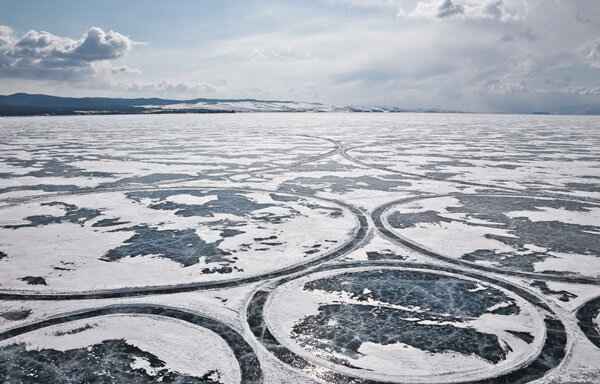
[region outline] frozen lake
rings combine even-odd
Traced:
[[[0,118],[0,378],[7,382],[79,382],[96,378],[125,382],[235,383],[239,382],[292,383],[408,383],[551,383],[600,382],[600,117],[588,116],[353,113],[224,114],[87,116]]]

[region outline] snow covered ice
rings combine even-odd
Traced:
[[[117,382],[298,383],[465,383],[591,383],[600,381],[600,134],[598,117],[380,113],[282,113],[37,117],[1,118],[0,156],[0,378],[5,382],[80,382],[100,377]]]

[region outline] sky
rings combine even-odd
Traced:
[[[340,105],[433,108],[478,112],[573,112],[600,109],[600,0],[359,0],[235,1],[231,0],[123,1],[0,0],[0,95],[22,92],[72,96],[195,98],[246,98],[292,100]]]

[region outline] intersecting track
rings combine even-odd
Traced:
[[[321,160],[341,152],[343,146],[341,142],[332,139],[306,135],[296,135],[299,136],[313,138],[323,140],[332,143],[335,147],[330,151],[317,155],[286,165],[272,165],[257,169],[234,172],[215,176],[203,175],[192,176],[176,179],[162,180],[146,183],[142,185],[132,182],[120,187],[102,187],[82,188],[72,191],[43,194],[39,196],[31,196],[20,198],[10,198],[0,199],[0,201],[7,204],[3,206],[11,206],[27,202],[54,197],[86,194],[102,192],[112,192],[136,190],[154,187],[161,185],[204,180],[220,180],[234,176],[240,175],[291,169],[302,165]]]
[[[443,255],[433,251],[413,241],[396,234],[385,225],[382,217],[387,210],[396,205],[429,198],[457,196],[461,194],[444,194],[442,195],[431,195],[414,197],[396,200],[384,204],[375,209],[371,215],[374,224],[378,231],[394,242],[407,247],[429,257],[463,267],[475,269],[481,271],[535,279],[555,281],[580,284],[596,285],[600,285],[600,279],[594,278],[572,276],[553,274],[524,272],[509,270],[501,268],[493,268]],[[477,194],[477,196],[483,196],[483,194]],[[522,195],[517,195],[520,197],[527,197]],[[512,196],[507,194],[501,196]]]
[[[179,320],[205,328],[219,335],[229,346],[232,350],[240,366],[242,383],[250,382],[254,383],[262,382],[263,378],[260,362],[254,351],[239,333],[222,322],[203,316],[174,308],[156,305],[114,305],[104,307],[79,311],[57,316],[44,320],[22,326],[0,333],[0,342],[16,336],[46,327],[74,321],[108,315],[121,314],[128,314],[160,316]]]
[[[576,314],[580,328],[589,340],[596,346],[600,348],[600,296],[589,301],[579,308]],[[599,323],[595,323],[596,319]]]
[[[573,276],[523,272],[489,267],[445,256],[428,249],[424,246],[395,234],[384,225],[382,217],[391,206],[422,199],[457,195],[427,195],[391,201],[375,209],[371,216],[377,230],[390,240],[434,259],[455,265],[457,269],[444,266],[393,261],[348,262],[332,264],[326,262],[340,258],[366,241],[369,228],[367,217],[358,209],[340,201],[296,193],[284,192],[286,194],[332,202],[347,209],[356,217],[358,224],[353,237],[340,247],[306,263],[295,265],[275,271],[240,279],[159,286],[102,290],[77,293],[47,294],[0,292],[0,300],[37,301],[79,300],[129,297],[166,294],[233,287],[264,281],[264,285],[252,294],[245,309],[246,320],[252,333],[263,346],[279,360],[305,374],[331,383],[376,384],[380,382],[350,376],[314,363],[286,348],[273,336],[264,319],[264,306],[271,292],[279,286],[298,278],[317,272],[365,267],[380,268],[390,267],[445,272],[487,282],[511,291],[535,306],[544,316],[546,335],[541,351],[531,362],[505,374],[473,382],[479,384],[525,383],[542,377],[549,371],[560,364],[566,354],[567,334],[564,325],[543,299],[528,291],[499,278],[493,278],[480,272],[544,280],[593,285],[600,285],[600,279]],[[0,199],[7,207],[33,201],[75,195],[84,195],[107,192],[144,191],[156,189],[159,185],[161,190],[195,189],[204,190],[236,190],[254,192],[283,193],[279,191],[243,188],[203,187],[165,187],[161,185],[206,180],[219,181],[238,175],[285,171],[338,154],[360,166],[401,175],[447,183],[495,190],[502,194],[533,198],[540,197],[573,200],[573,196],[549,192],[529,191],[491,184],[445,179],[441,177],[397,170],[382,165],[368,164],[351,156],[348,152],[357,147],[348,148],[339,141],[318,136],[294,135],[323,140],[335,145],[332,150],[285,165],[266,165],[260,168],[213,175],[199,175],[139,184],[131,183],[115,184],[111,187],[83,187],[70,191],[18,198]],[[182,321],[208,329],[220,336],[232,349],[240,365],[242,382],[262,382],[263,375],[259,360],[252,348],[238,332],[220,321],[179,309],[153,304],[123,304],[83,310],[60,315],[0,332],[0,341],[50,326],[85,319],[115,314],[161,316]],[[600,314],[600,296],[584,304],[577,312],[580,327],[591,342],[600,348],[600,333],[595,321]],[[600,203],[600,199],[577,197],[581,201]]]
[[[359,147],[348,148],[343,144],[340,154],[348,160],[364,167],[382,170],[387,172],[419,178],[448,183],[453,184],[457,184],[474,187],[481,187],[498,190],[507,191],[513,193],[543,197],[549,197],[569,199],[574,197],[567,194],[562,194],[534,191],[529,190],[525,191],[520,189],[490,184],[472,182],[461,180],[449,180],[444,178],[393,169],[382,165],[370,164],[357,159],[348,154],[348,151]],[[599,199],[588,197],[578,197],[579,200],[600,202]]]
[[[496,279],[471,272],[446,267],[404,262],[380,261],[378,262],[353,262],[323,265],[310,272],[337,270],[367,266],[384,268],[389,267],[416,269],[426,271],[433,271],[446,272],[481,280],[499,286],[516,294],[536,306],[538,310],[544,313],[544,321],[546,328],[546,337],[541,350],[534,360],[507,373],[481,380],[466,382],[481,384],[490,384],[525,383],[542,377],[550,370],[560,364],[566,354],[567,340],[567,334],[564,325],[543,300],[529,292],[505,281]],[[276,287],[292,280],[310,274],[305,273],[298,276],[282,278],[274,284],[256,291],[247,304],[246,317],[250,329],[261,344],[281,361],[308,375],[333,384],[349,383],[358,384],[379,384],[383,382],[350,376],[338,371],[318,365],[295,353],[280,343],[272,334],[265,321],[264,307],[270,294]]]
[[[234,287],[305,271],[310,268],[344,255],[352,250],[366,238],[369,225],[366,217],[359,209],[336,200],[319,198],[302,194],[285,192],[285,194],[294,195],[306,198],[321,200],[336,204],[350,210],[358,223],[352,238],[343,245],[320,257],[305,263],[292,266],[275,271],[244,278],[210,282],[199,282],[173,285],[101,290],[78,293],[67,293],[45,294],[0,292],[0,300],[50,300],[72,300],[113,298],[165,294]],[[282,193],[283,192],[258,189],[228,188],[220,188],[209,186],[204,188],[198,187],[193,188],[181,187],[161,188],[161,190],[190,190],[194,189],[205,190],[235,190],[249,192]]]
[[[449,180],[439,177],[425,175],[417,173],[397,170],[381,165],[369,164],[355,158],[348,154],[348,151],[359,147],[347,148],[345,145],[340,152],[343,157],[350,161],[365,167],[377,169],[393,173],[426,179],[451,183],[455,183],[464,185],[506,190],[514,192],[523,192],[520,190],[515,188],[505,187],[488,184],[471,182],[459,180]]]

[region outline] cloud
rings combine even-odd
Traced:
[[[14,34],[13,30],[9,27],[8,26],[0,25],[0,47],[6,46],[14,41]]]
[[[596,68],[600,68],[600,38],[586,44],[588,51],[586,58],[586,62],[592,67]]]
[[[493,81],[488,81],[487,86],[488,90],[493,94],[502,95],[511,95],[521,93],[526,93],[530,92],[530,91],[527,85],[524,81],[514,82],[503,80],[491,80]]]
[[[105,32],[97,27],[92,27],[78,40],[58,36],[48,32],[31,30],[19,38],[15,37],[14,32],[8,26],[0,26],[0,77],[52,80],[80,80],[96,75],[96,64],[108,60],[113,60],[124,56],[131,48],[133,43],[128,37],[113,31]]]
[[[283,48],[276,45],[274,47],[272,42],[268,48],[257,48],[248,52],[248,58],[252,61],[288,61],[311,60],[320,60],[320,58],[306,51],[300,52],[294,45],[289,43]]]
[[[101,29],[93,26],[84,36],[83,39],[77,42],[73,49],[64,53],[66,57],[71,59],[91,62],[92,61],[114,59],[124,56],[131,48],[132,42],[129,38],[112,30],[106,33]]]
[[[294,45],[288,44],[286,48],[281,49],[277,48],[271,49],[259,48],[255,49],[249,54],[249,58],[254,61],[271,60],[289,60],[294,59],[296,55],[294,51]]]
[[[596,96],[600,95],[600,86],[580,86],[576,87],[566,87],[561,89],[562,92],[569,94],[577,95],[582,96]]]
[[[583,23],[591,23],[592,21],[592,19],[587,16],[580,13],[576,13],[575,18],[578,22]]]
[[[492,112],[555,111],[551,106],[597,104],[600,98],[594,86],[600,85],[600,24],[593,17],[600,9],[599,0],[393,0],[321,0],[316,2],[291,2],[278,6],[270,5],[246,7],[232,23],[229,13],[210,18],[193,35],[190,31],[198,26],[197,19],[173,30],[170,25],[157,24],[159,37],[144,49],[116,34],[90,32],[73,40],[38,31],[28,34],[0,27],[0,93],[31,91],[88,96],[100,93],[113,96],[157,96],[173,98],[193,98],[197,97],[293,99],[347,105],[384,105],[411,108],[435,108]],[[576,15],[587,15],[591,21],[582,24]],[[7,78],[8,72],[18,70],[26,73]],[[66,79],[66,82],[27,80],[32,79]],[[144,41],[147,30],[134,35]],[[401,9],[407,16],[396,17],[396,9]],[[227,85],[219,84],[216,79],[227,79]],[[143,74],[133,75],[143,66]]]
[[[505,35],[499,40],[502,42],[512,42],[518,40],[527,40],[532,41],[536,39],[536,37],[531,28],[527,28],[523,30],[513,34],[509,34]]]
[[[3,49],[7,46],[13,43],[14,39],[15,41],[13,30],[9,27],[0,24],[0,69],[10,64],[11,60],[4,54]]]
[[[138,69],[131,68],[126,65],[122,65],[124,66],[114,67],[110,67],[110,72],[114,74],[139,74],[142,72]]]
[[[194,95],[213,94],[227,84],[223,81],[219,81],[212,83],[188,83],[178,82],[158,81],[160,82],[148,83],[142,83],[134,82],[129,84],[126,89],[128,92],[141,93],[146,93],[150,92],[154,94],[156,93],[176,95]]]
[[[377,8],[394,7],[399,5],[403,1],[399,0],[328,0],[329,3],[349,6],[359,8]]]
[[[437,16],[441,18],[448,17],[456,15],[464,15],[464,9],[461,5],[457,5],[453,4],[451,0],[445,0],[438,8],[437,13],[438,11]]]
[[[452,19],[475,20],[494,20],[504,22],[512,20],[522,20],[526,15],[531,5],[535,0],[443,0],[421,0],[417,4],[414,10],[408,14],[409,17],[427,19]]]

